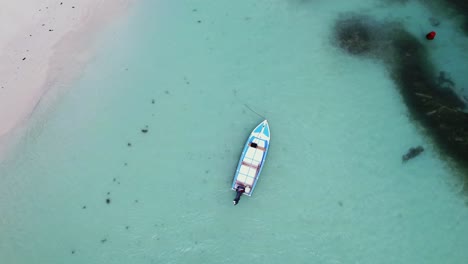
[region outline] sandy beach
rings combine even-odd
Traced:
[[[4,152],[6,147],[10,144],[17,128],[26,122],[41,99],[52,87],[61,86],[70,82],[72,78],[78,76],[80,71],[93,55],[93,40],[97,33],[109,23],[123,17],[134,0],[125,0],[18,0],[2,2],[0,10],[0,29],[2,33],[0,37],[0,154]]]

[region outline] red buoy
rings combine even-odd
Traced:
[[[431,40],[433,40],[435,38],[436,34],[436,32],[432,31],[430,32],[426,35],[426,39]]]

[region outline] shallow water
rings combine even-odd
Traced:
[[[379,1],[347,1],[339,6],[325,1],[221,1],[213,2],[185,1],[143,1],[129,21],[109,29],[100,41],[98,54],[79,80],[54,104],[43,103],[35,114],[23,140],[1,167],[0,204],[0,256],[4,263],[235,263],[246,261],[262,263],[465,263],[468,255],[464,249],[468,241],[468,210],[456,172],[439,157],[431,142],[411,120],[402,99],[384,66],[377,61],[349,56],[332,44],[332,25],[340,13],[348,11],[405,21],[410,32],[416,28],[405,12],[416,9],[421,17],[429,12],[416,3],[386,5]],[[233,207],[230,186],[242,147],[250,131],[262,120],[262,115],[268,119],[272,130],[271,148],[254,196],[243,198],[238,206]],[[401,157],[410,146],[423,145],[426,150],[422,155],[402,166]],[[439,43],[438,52],[447,52],[448,44]],[[147,126],[148,133],[140,132]]]

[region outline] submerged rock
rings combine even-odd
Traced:
[[[430,17],[429,20],[430,24],[435,27],[439,26],[440,25],[440,21],[437,19],[433,17]]]
[[[403,162],[407,162],[408,160],[412,159],[421,154],[424,150],[424,148],[420,146],[414,148],[413,147],[409,149],[407,153],[401,157]]]

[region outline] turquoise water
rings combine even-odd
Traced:
[[[98,53],[77,82],[66,89],[60,100],[41,104],[20,144],[0,166],[0,263],[238,263],[244,261],[260,263],[466,263],[468,256],[465,246],[468,242],[468,209],[457,174],[438,155],[431,142],[410,119],[402,99],[384,66],[375,61],[348,56],[331,44],[331,29],[338,14],[346,11],[393,16],[396,21],[406,16],[398,5],[386,6],[380,1],[347,1],[339,6],[323,1],[155,1],[140,2],[127,21],[116,24],[100,39]],[[268,118],[272,130],[271,149],[253,197],[243,198],[238,206],[233,207],[230,186],[242,147],[249,133],[262,119],[259,114]],[[401,155],[414,145],[424,145],[426,152],[402,166]],[[147,125],[148,133],[141,132]]]

